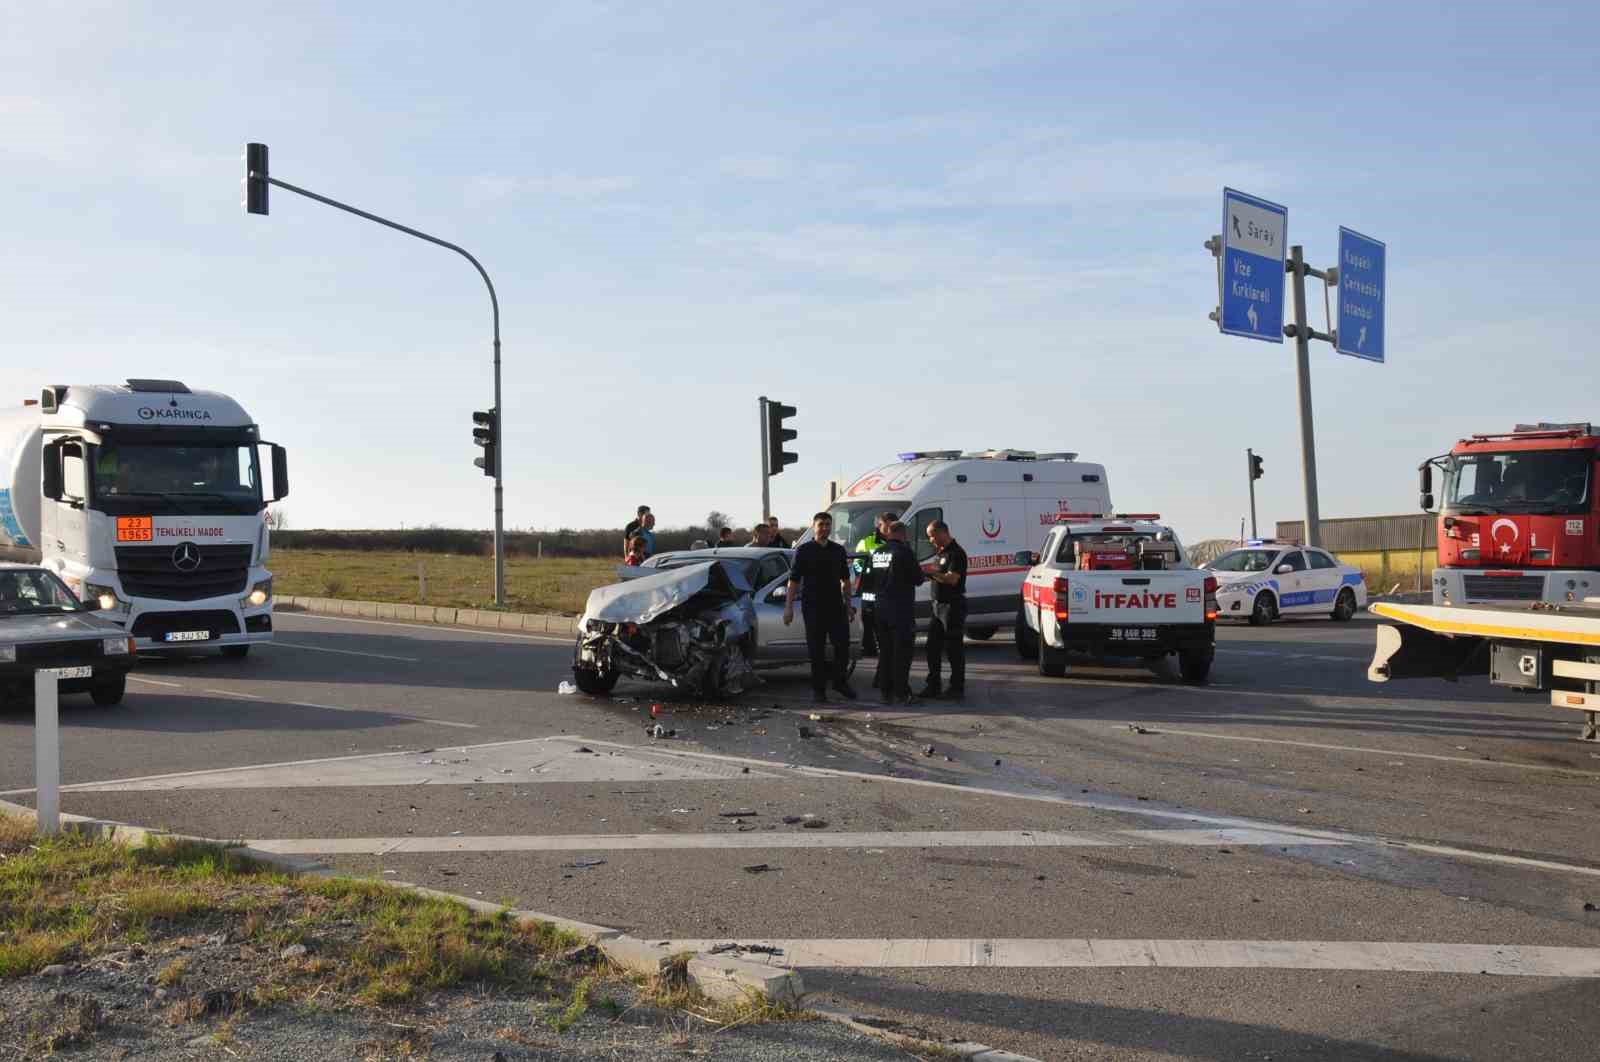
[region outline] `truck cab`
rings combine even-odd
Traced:
[[[1519,602],[1572,603],[1600,594],[1600,505],[1595,490],[1600,431],[1590,423],[1519,425],[1510,433],[1473,435],[1456,443],[1450,452],[1421,465],[1422,508],[1434,511],[1433,472],[1443,473],[1438,508],[1438,566],[1433,573],[1433,601],[1437,605]]]

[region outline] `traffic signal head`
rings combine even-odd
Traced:
[[[784,449],[785,444],[797,438],[797,430],[783,426],[783,421],[797,413],[796,407],[773,401],[768,401],[766,407],[767,419],[768,475],[780,474],[786,466],[797,462],[798,454]]]
[[[1252,480],[1258,479],[1263,476],[1262,459],[1259,455],[1250,454],[1250,475]]]
[[[498,472],[497,453],[498,445],[498,412],[495,408],[485,411],[474,411],[473,416],[474,427],[473,436],[476,445],[483,448],[483,454],[474,461],[475,465],[481,469],[486,476],[495,477]]]
[[[245,157],[246,167],[245,185],[246,189],[245,207],[250,214],[268,215],[269,211],[268,206],[268,149],[265,144],[249,143]]]

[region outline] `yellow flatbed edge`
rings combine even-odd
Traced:
[[[1450,606],[1416,605],[1393,602],[1376,602],[1369,606],[1370,611],[1379,616],[1416,626],[1435,633],[1566,644],[1600,645],[1600,611],[1591,608],[1536,611],[1524,606]]]

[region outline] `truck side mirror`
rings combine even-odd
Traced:
[[[48,499],[60,501],[64,494],[62,471],[62,443],[54,442],[42,447],[42,469],[41,494]]]
[[[1426,462],[1419,466],[1419,492],[1424,495],[1431,494],[1432,490],[1432,466],[1431,462]]]
[[[1435,498],[1433,494],[1428,492],[1423,492],[1419,499],[1419,503],[1422,510],[1426,512],[1433,512],[1435,508]]]
[[[287,454],[284,447],[274,444],[271,448],[274,492],[273,501],[279,501],[289,494],[289,483],[287,465]]]

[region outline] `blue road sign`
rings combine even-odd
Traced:
[[[1283,342],[1287,208],[1232,189],[1224,188],[1223,227],[1218,321],[1222,333],[1278,343]]]
[[[1382,363],[1385,359],[1385,300],[1386,244],[1341,226],[1339,232],[1338,272],[1339,302],[1336,349],[1341,353]]]

